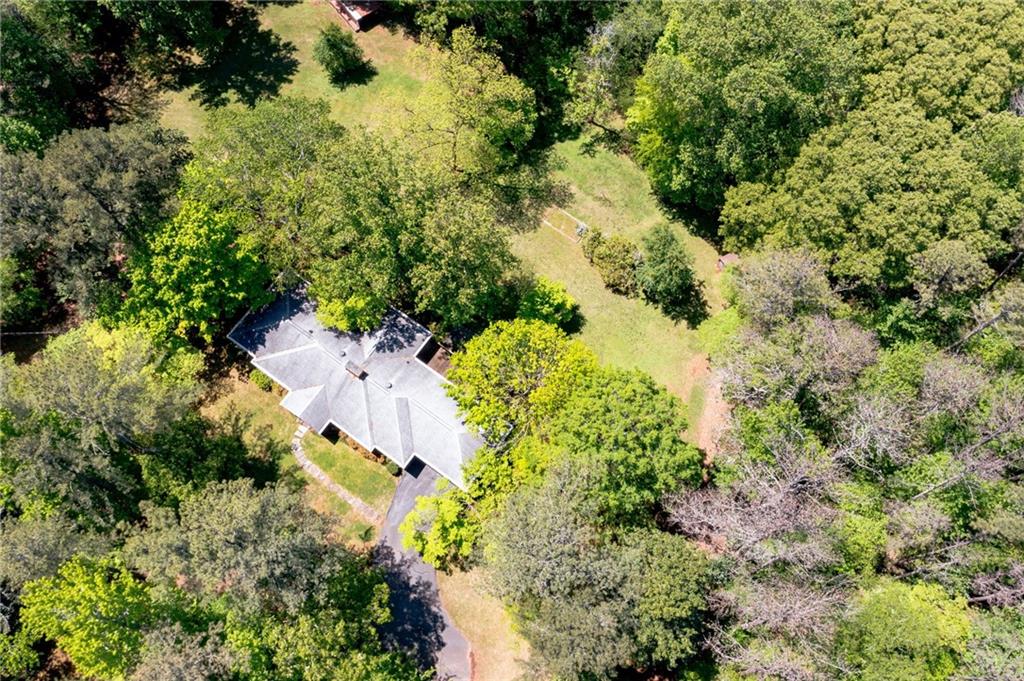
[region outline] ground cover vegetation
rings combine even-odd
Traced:
[[[293,47],[257,20],[273,10],[256,3],[2,2],[0,280],[4,329],[39,330],[40,321],[61,317],[71,327],[25,363],[0,363],[0,675],[18,678],[189,679],[415,679],[425,674],[377,634],[390,617],[384,577],[304,502],[281,445],[292,426],[229,409],[200,407],[232,320],[275,290],[306,281],[324,322],[339,329],[370,329],[390,305],[406,309],[458,343],[447,377],[462,415],[488,442],[463,471],[468,486],[421,498],[401,528],[407,542],[443,571],[480,568],[530,648],[527,676],[560,679],[669,678],[1008,681],[1024,677],[1024,282],[1024,9],[1018,1],[849,2],[391,2],[389,22],[419,39],[419,76],[388,131],[340,123],[325,100],[278,94],[296,68]],[[514,255],[514,245],[560,195],[554,142],[576,148],[634,158],[668,209],[742,257],[725,275],[725,311],[673,222],[588,231],[571,263],[619,294],[645,298],[670,318],[696,326],[729,409],[712,457],[683,440],[685,405],[642,371],[612,368],[572,333],[587,322],[556,272],[535,278]],[[324,73],[347,93],[374,75],[343,32],[326,28],[313,51]],[[187,91],[208,109],[203,132],[190,142],[151,116],[160,93]],[[366,490],[382,507],[388,480]],[[651,343],[628,351],[644,357],[666,351]]]

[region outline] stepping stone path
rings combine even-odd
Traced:
[[[374,525],[380,525],[384,520],[384,516],[367,504],[361,499],[334,481],[321,469],[314,463],[307,458],[301,444],[301,439],[309,430],[308,426],[300,425],[294,433],[291,443],[291,449],[299,465],[307,472],[331,492],[351,506],[357,512]]]

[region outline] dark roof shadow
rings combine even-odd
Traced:
[[[375,339],[374,352],[392,353],[407,349],[422,342],[429,333],[424,327],[397,311],[391,310],[385,316],[380,327],[374,334]]]

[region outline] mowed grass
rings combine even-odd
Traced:
[[[335,22],[350,31],[329,3],[317,0],[288,6],[268,6],[261,15],[262,24],[296,47],[294,58],[300,62],[292,80],[281,88],[280,94],[325,99],[330,103],[332,118],[346,126],[363,125],[371,129],[384,125],[395,115],[401,115],[405,106],[422,88],[424,76],[417,62],[415,43],[400,32],[392,32],[386,27],[378,26],[354,36],[377,73],[366,84],[353,84],[341,90],[329,83],[326,73],[313,57],[313,48],[321,28]],[[180,130],[193,139],[202,134],[209,112],[190,98],[191,90],[169,94],[162,116],[164,126]]]
[[[374,539],[376,529],[358,514],[344,501],[331,493],[299,467],[290,449],[291,438],[297,426],[296,419],[279,405],[281,397],[275,393],[265,392],[236,376],[217,382],[211,389],[201,410],[205,415],[216,418],[222,416],[232,409],[250,418],[251,433],[260,428],[266,430],[274,442],[287,453],[281,460],[282,477],[293,475],[305,481],[304,496],[308,506],[329,519],[333,535],[338,539],[347,543],[359,546],[369,545]]]
[[[448,574],[438,572],[439,590],[442,603],[460,631],[464,634],[471,645],[474,681],[513,681],[521,677],[522,670],[519,663],[529,658],[529,646],[513,629],[511,619],[499,600],[486,592],[484,568],[475,568],[471,571]]]
[[[325,438],[311,432],[304,437],[302,443],[307,457],[323,470],[334,481],[357,496],[383,515],[387,512],[397,484],[397,479],[389,473],[383,465],[366,459],[341,439],[335,445]]]
[[[685,322],[675,322],[641,298],[625,298],[606,289],[596,269],[587,261],[575,239],[567,236],[573,233],[574,221],[555,209],[546,217],[556,228],[544,226],[532,232],[514,237],[514,252],[536,272],[563,283],[578,303],[585,323],[578,337],[596,352],[603,362],[623,368],[635,368],[645,371],[685,401],[691,426],[699,417],[703,402],[703,374],[691,368],[700,361],[701,348],[698,336]],[[718,254],[712,245],[689,232],[686,225],[667,217],[652,194],[646,177],[630,158],[602,150],[586,155],[580,140],[558,144],[556,150],[565,162],[557,177],[570,186],[574,198],[562,208],[575,219],[608,234],[619,233],[639,243],[645,233],[660,222],[672,225],[694,260],[695,271],[703,283],[710,314],[721,310],[720,274],[715,271]]]
[[[602,362],[623,368],[641,369],[685,399],[686,381],[684,365],[697,351],[695,334],[683,323],[674,323],[657,308],[638,299],[632,299],[613,293],[605,287],[597,271],[584,257],[579,246],[551,228],[542,227],[533,232],[515,237],[513,250],[539,274],[563,283],[579,304],[584,323],[578,337],[595,352]]]

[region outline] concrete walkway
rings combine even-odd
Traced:
[[[301,438],[310,430],[306,425],[300,425],[294,433],[291,443],[291,449],[299,465],[327,489],[351,506],[354,510],[365,518],[373,525],[380,525],[384,520],[381,514],[367,504],[361,499],[334,481],[321,469],[306,457],[301,444]]]
[[[392,623],[383,628],[383,638],[390,647],[410,654],[423,669],[434,667],[438,679],[457,681],[471,681],[470,645],[443,608],[439,596],[436,570],[422,561],[416,550],[403,550],[398,527],[409,511],[413,509],[417,497],[435,494],[435,483],[439,475],[427,466],[404,471],[382,528],[379,543],[375,550],[375,562],[384,569],[391,592]]]

